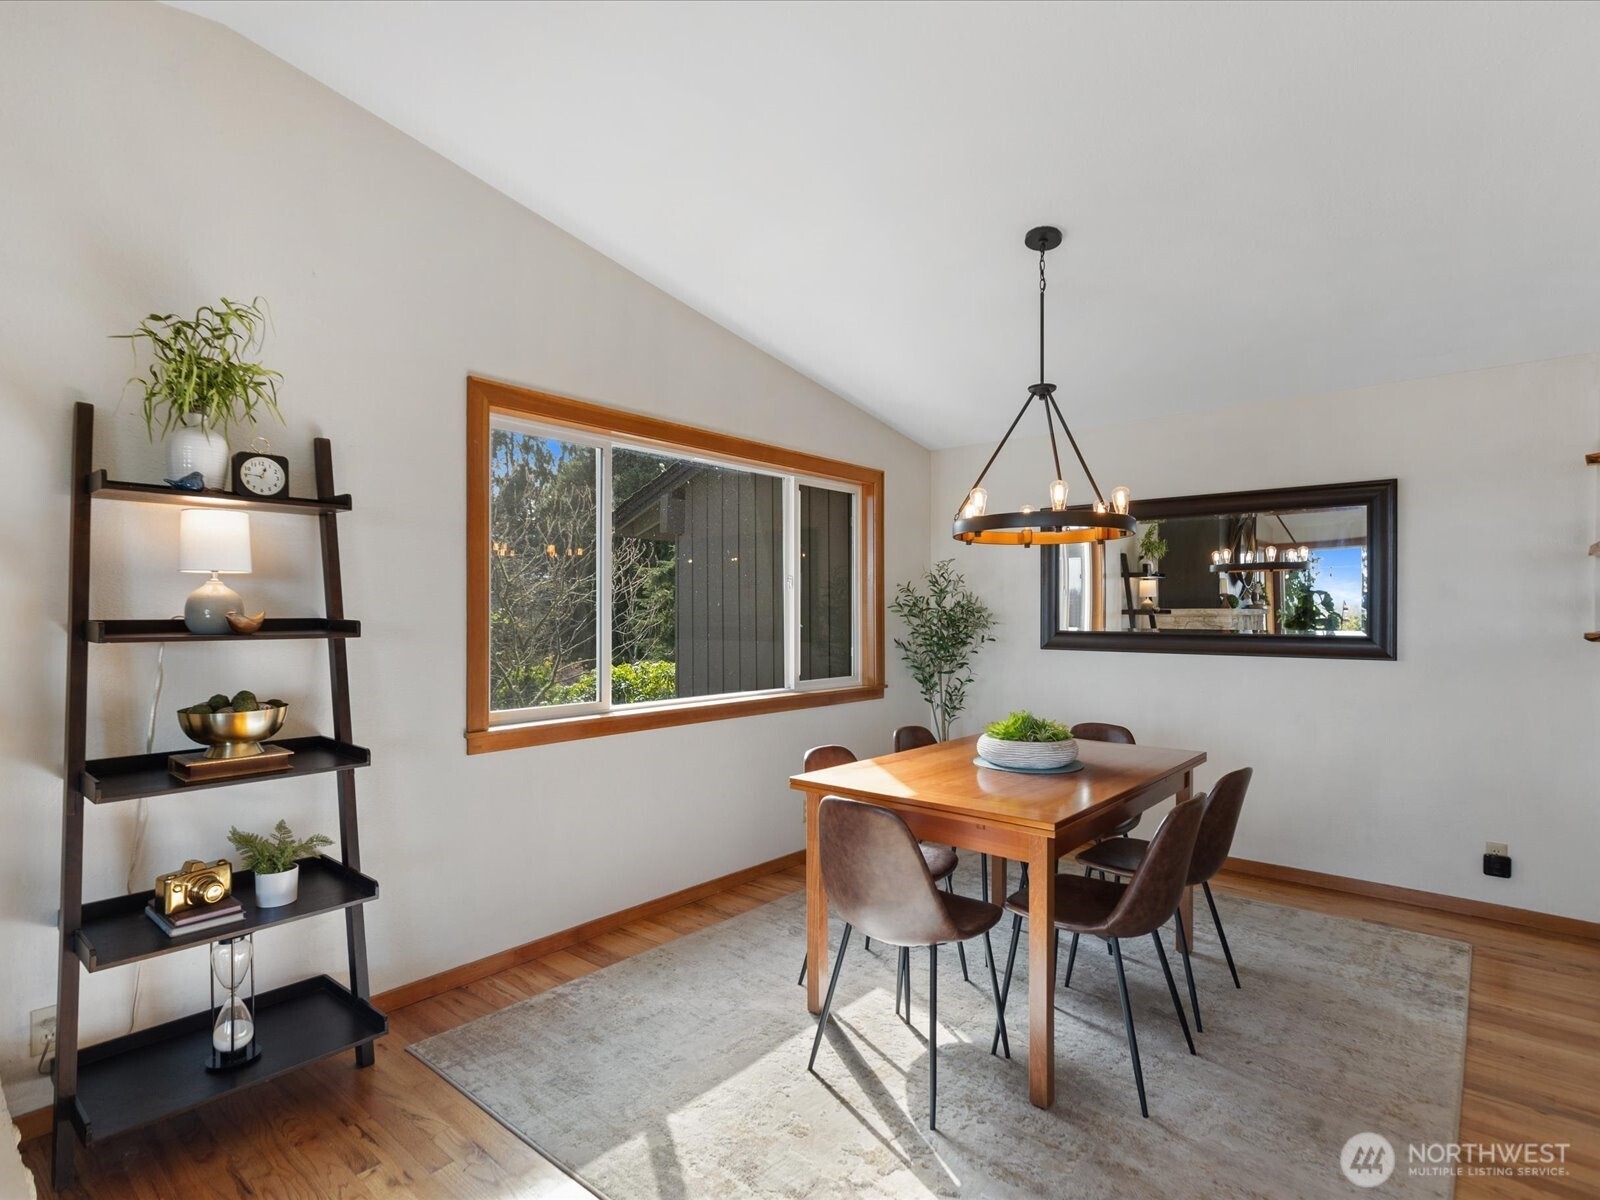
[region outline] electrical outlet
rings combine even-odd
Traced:
[[[1486,844],[1485,854],[1501,857],[1509,857],[1509,852],[1507,844],[1490,842]]]
[[[50,1007],[34,1010],[30,1014],[30,1053],[36,1058],[45,1053],[49,1039],[55,1035],[57,1026],[56,1022],[57,1012],[55,1005]]]

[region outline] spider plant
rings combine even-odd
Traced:
[[[276,390],[281,374],[251,360],[261,348],[268,319],[261,297],[247,304],[223,298],[214,305],[202,305],[191,319],[169,314],[149,314],[133,332],[113,336],[133,343],[136,362],[141,343],[150,357],[147,373],[128,380],[142,389],[142,412],[152,441],[158,426],[163,437],[175,427],[197,423],[203,430],[219,430],[225,437],[231,425],[245,420],[255,424],[262,409],[281,419]]]

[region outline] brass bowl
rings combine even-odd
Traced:
[[[241,713],[225,711],[202,714],[178,711],[178,721],[185,735],[194,741],[210,748],[205,756],[207,760],[233,759],[256,756],[262,753],[260,742],[273,736],[282,728],[287,712],[287,705]]]

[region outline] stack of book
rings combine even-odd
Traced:
[[[159,898],[152,898],[145,911],[150,920],[170,938],[243,920],[245,914],[238,899],[230,895],[215,903],[196,906],[169,914],[162,911],[163,906]]]

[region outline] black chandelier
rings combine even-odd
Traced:
[[[1061,244],[1063,236],[1058,228],[1046,226],[1029,230],[1024,245],[1039,252],[1039,382],[1029,386],[1027,399],[959,507],[953,523],[953,537],[968,544],[1029,546],[1033,545],[1108,541],[1132,535],[1137,521],[1128,513],[1130,494],[1126,487],[1113,487],[1109,499],[1102,493],[1055,399],[1055,385],[1045,381],[1044,344],[1045,320],[1045,253]],[[1035,400],[1044,408],[1057,478],[1050,485],[1047,507],[1024,505],[1016,512],[989,514],[983,480],[1022,419]],[[1068,486],[1063,477],[1055,427],[1058,421],[1095,495],[1095,503],[1068,508]]]

